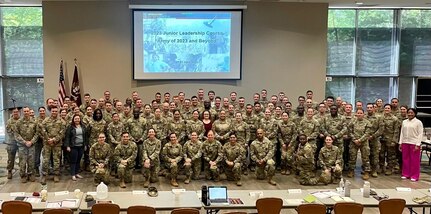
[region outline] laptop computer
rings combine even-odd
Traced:
[[[212,206],[213,205],[229,205],[228,197],[227,192],[227,187],[225,186],[209,186],[208,189],[209,200]]]

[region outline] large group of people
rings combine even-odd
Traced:
[[[246,104],[246,99],[233,92],[227,97],[217,97],[214,91],[208,91],[206,98],[203,89],[199,89],[197,95],[187,98],[183,91],[172,97],[170,93],[156,93],[154,99],[146,105],[136,91],[123,103],[117,99],[111,99],[110,91],[105,91],[102,98],[94,99],[88,93],[84,95],[84,103],[79,106],[67,96],[63,105],[51,98],[47,99],[45,107],[39,107],[37,117],[34,110],[28,107],[22,109],[22,117],[20,110],[14,109],[7,125],[8,179],[12,178],[16,153],[18,152],[21,182],[33,182],[40,176],[40,182],[45,183],[51,172],[55,183],[60,181],[60,166],[68,166],[72,180],[82,179],[80,172],[84,170],[94,173],[94,183],[115,181],[122,188],[132,181],[133,170],[141,170],[144,180],[144,188],[159,181],[159,176],[167,176],[172,186],[178,186],[178,174],[185,174],[184,184],[188,184],[194,180],[201,179],[201,170],[205,179],[218,181],[224,172],[226,179],[242,186],[241,177],[255,171],[256,179],[266,179],[270,185],[276,185],[274,178],[277,171],[282,175],[294,175],[302,185],[338,183],[344,170],[347,177],[354,177],[359,150],[362,164],[362,178],[366,180],[400,172],[402,178],[417,182],[420,172],[420,154],[419,150],[423,129],[421,121],[416,118],[416,109],[398,105],[398,98],[393,98],[390,103],[384,105],[382,99],[364,105],[361,101],[351,104],[338,97],[329,96],[321,102],[314,102],[312,90],[297,98],[298,105],[295,109],[283,91],[269,97],[266,90],[254,94],[250,104]]]

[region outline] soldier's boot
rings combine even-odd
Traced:
[[[393,175],[392,174],[393,169],[389,167],[390,168],[386,169],[385,174],[387,176]]]
[[[171,181],[171,185],[175,187],[178,187],[179,186],[175,178],[172,178]]]
[[[385,166],[380,166],[377,171],[378,174],[384,174],[385,170]]]
[[[46,175],[42,175],[41,180],[40,179],[41,184],[46,184]]]
[[[85,171],[87,172],[91,172],[91,169],[89,164],[88,163],[85,167]]]
[[[144,182],[143,186],[146,188],[148,188],[150,183],[150,179],[145,179]]]
[[[190,182],[190,177],[192,176],[187,176],[184,182],[185,184],[189,184]]]
[[[35,177],[40,177],[40,173],[39,168],[36,168],[35,171]]]
[[[236,182],[237,187],[238,186],[242,186],[242,182],[240,180]]]
[[[116,175],[116,174],[115,170],[111,170],[110,175],[111,176],[115,177]]]
[[[13,171],[9,170],[7,175],[7,179],[12,179],[12,172]]]
[[[349,170],[349,173],[348,171],[347,177],[352,178],[354,177],[354,170]]]
[[[290,169],[286,168],[285,171],[285,175],[290,175],[292,173]]]
[[[277,183],[274,181],[272,176],[269,176],[268,179],[268,183],[275,186]]]
[[[377,178],[378,177],[378,173],[376,171],[372,171],[371,174],[372,177]]]
[[[126,188],[126,185],[124,179],[121,179],[119,184],[120,188]]]
[[[362,177],[363,180],[368,180],[369,178],[369,172],[364,172],[363,176]]]
[[[21,179],[21,183],[27,183],[27,176],[22,176]]]
[[[217,173],[214,177],[214,181],[217,182],[221,181],[220,180],[220,175],[218,174]]]
[[[53,179],[55,183],[57,183],[61,180],[60,179],[58,175],[54,175],[54,179]]]
[[[34,174],[30,174],[28,177],[28,180],[31,182],[35,182],[36,178],[35,178]]]

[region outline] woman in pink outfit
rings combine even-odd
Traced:
[[[402,123],[399,144],[399,148],[402,153],[402,179],[409,179],[414,182],[419,179],[420,171],[420,164],[421,160],[420,153],[420,148],[423,135],[423,125],[421,121],[416,118],[417,110],[413,108],[409,108],[407,112],[407,118]]]

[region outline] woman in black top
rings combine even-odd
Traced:
[[[66,132],[65,139],[65,145],[66,149],[70,152],[70,165],[72,180],[75,181],[79,178],[84,178],[78,174],[80,170],[80,163],[84,152],[84,148],[88,143],[88,135],[86,127],[82,124],[80,115],[74,115],[72,119],[72,123],[68,128]]]

